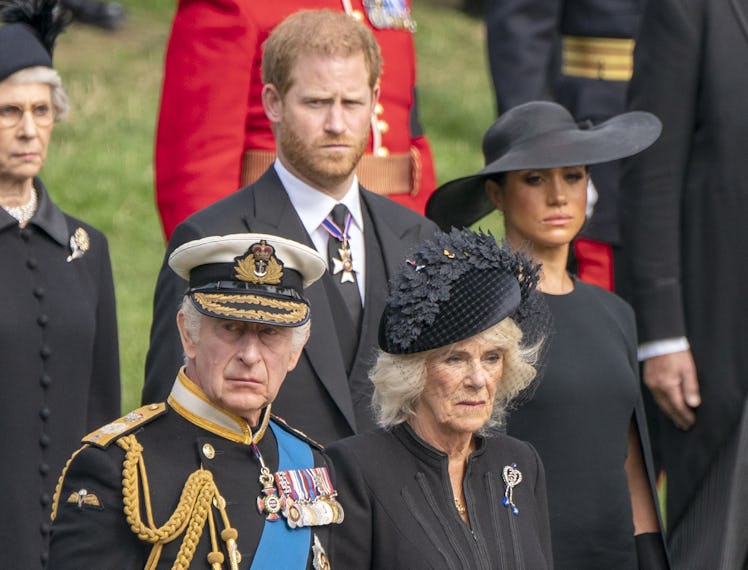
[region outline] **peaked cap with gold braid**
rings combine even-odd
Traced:
[[[326,269],[326,260],[313,249],[294,241],[272,235],[247,233],[208,237],[183,244],[169,256],[169,265],[178,275],[189,282],[188,295],[199,312],[211,317],[292,327],[304,324],[309,318],[309,305],[302,290],[321,277]]]

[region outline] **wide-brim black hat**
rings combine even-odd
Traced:
[[[546,330],[530,332],[534,315],[542,302],[536,289],[539,266],[520,252],[512,252],[508,248],[499,246],[493,235],[454,229],[450,233],[437,232],[433,239],[421,243],[393,278],[379,328],[379,345],[382,350],[391,354],[412,354],[446,346],[469,338],[510,317],[523,329],[523,343],[536,343]]]
[[[326,261],[317,251],[294,241],[267,234],[247,233],[208,237],[183,244],[170,255],[168,263],[175,273],[190,283],[187,294],[198,311],[207,316],[225,319],[292,327],[301,325],[308,321],[310,316],[309,304],[302,291],[321,277],[326,269]]]
[[[444,229],[468,226],[495,209],[484,191],[484,181],[493,175],[508,171],[592,165],[631,156],[647,148],[659,137],[662,127],[661,122],[651,113],[637,111],[625,113],[593,126],[579,126],[565,107],[552,102],[536,101],[520,105],[503,113],[486,132],[483,139],[483,152],[486,166],[476,174],[456,179],[441,186],[433,193],[427,204],[426,215]]]

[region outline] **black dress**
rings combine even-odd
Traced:
[[[38,209],[26,227],[21,229],[17,221],[4,210],[0,209],[0,376],[3,388],[0,409],[3,433],[0,451],[4,464],[0,477],[5,502],[0,524],[0,568],[42,568],[46,559],[51,497],[65,461],[77,447],[82,435],[120,414],[119,364],[113,281],[106,238],[94,228],[65,214],[52,202],[40,181],[34,180],[38,195]],[[78,255],[68,261],[73,252],[69,241],[77,233]]]
[[[477,449],[469,458],[463,486],[471,527],[463,522],[454,505],[446,455],[421,440],[407,424],[401,424],[389,431],[379,430],[352,437],[330,445],[326,449],[335,466],[337,485],[345,511],[345,520],[333,533],[332,568],[373,569],[513,569],[540,570],[552,567],[544,472],[536,451],[529,445],[504,435],[491,438],[477,438]],[[513,501],[519,510],[518,517],[502,504],[506,487],[502,477],[503,467],[513,465],[523,474],[522,482],[514,488]]]
[[[507,433],[529,442],[536,448],[545,466],[548,482],[548,495],[555,568],[574,570],[625,569],[637,567],[630,496],[624,465],[627,454],[629,424],[640,402],[634,317],[631,308],[618,297],[597,287],[575,280],[574,291],[565,295],[544,295],[554,319],[554,333],[549,342],[549,352],[544,375],[531,401],[509,415]]]

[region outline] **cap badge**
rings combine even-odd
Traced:
[[[245,255],[235,258],[236,263],[235,268],[235,277],[239,280],[256,284],[266,284],[275,285],[280,284],[283,273],[283,265],[275,255],[275,249],[271,246],[267,244],[266,240],[263,240],[250,246]]]

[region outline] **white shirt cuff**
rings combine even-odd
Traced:
[[[663,339],[644,343],[639,346],[637,353],[638,360],[643,361],[653,357],[689,350],[690,346],[686,337],[677,337],[675,338]]]

